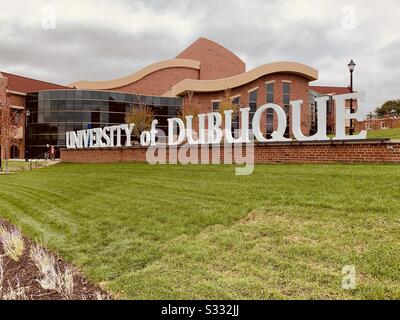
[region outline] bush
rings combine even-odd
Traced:
[[[4,225],[0,225],[0,242],[2,243],[5,254],[14,261],[18,261],[22,255],[24,250],[24,241],[21,233],[17,228],[13,228],[9,231]]]
[[[43,289],[50,290],[54,290],[61,294],[64,298],[69,299],[73,297],[74,283],[73,276],[74,272],[71,268],[65,267],[64,272],[61,272],[59,268],[56,268],[56,262],[54,256],[49,254],[38,244],[31,246],[30,253],[30,257],[42,275],[42,279],[38,280]]]

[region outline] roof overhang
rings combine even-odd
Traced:
[[[116,88],[124,86],[135,82],[152,73],[163,69],[172,68],[189,68],[199,70],[200,68],[200,62],[195,60],[187,59],[173,59],[159,62],[152,64],[142,69],[137,72],[132,74],[125,77],[107,81],[79,81],[69,84],[69,86],[74,87],[78,89],[83,89],[104,90]]]
[[[7,90],[7,93],[13,94],[15,95],[26,96],[27,94],[23,92],[15,91],[11,90]]]
[[[212,92],[221,91],[238,87],[248,83],[268,74],[279,73],[290,73],[299,75],[311,81],[318,80],[318,71],[310,66],[294,62],[275,62],[273,63],[266,64],[241,74],[226,78],[213,80],[200,80],[186,79],[173,86],[172,89],[165,95],[172,96],[177,96],[185,94],[187,91],[202,92]]]
[[[20,106],[12,105],[11,108],[17,110],[24,110],[24,107]]]

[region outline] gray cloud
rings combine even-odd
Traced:
[[[355,82],[357,89],[367,90],[366,106],[371,109],[389,98],[399,98],[400,68],[398,62],[400,58],[400,36],[397,32],[400,6],[396,0],[382,0],[377,8],[372,0],[332,1],[210,1],[158,0],[136,1],[69,1],[68,5],[60,1],[37,1],[28,16],[21,19],[18,15],[19,0],[12,3],[0,0],[0,7],[5,8],[0,16],[0,70],[17,73],[59,83],[67,83],[83,79],[110,79],[126,75],[152,62],[172,58],[198,37],[205,36],[222,44],[243,58],[249,67],[280,60],[291,60],[308,64],[320,70],[320,79],[314,84],[337,85],[348,85],[347,62],[352,58],[356,61]],[[46,30],[41,27],[42,7],[50,4],[56,8],[57,26],[55,30]],[[356,15],[356,24],[354,29],[343,27],[347,4],[353,5]]]

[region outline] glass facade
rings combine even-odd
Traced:
[[[57,149],[65,147],[65,132],[120,124],[125,123],[125,117],[130,111],[133,106],[144,105],[150,108],[154,114],[154,118],[158,120],[158,127],[167,133],[167,120],[168,118],[177,116],[182,104],[182,98],[175,98],[139,95],[119,92],[100,91],[78,90],[70,89],[72,90],[60,90],[42,91],[28,94],[27,99],[27,110],[31,111],[27,122],[26,141],[26,148],[28,153],[28,157],[33,158],[38,156],[47,151],[47,144],[56,146]]]

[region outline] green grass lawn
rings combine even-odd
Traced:
[[[141,299],[270,299],[333,298],[337,299],[400,298],[400,166],[367,164],[359,165],[257,165],[251,176],[235,176],[234,166],[210,165],[197,166],[132,164],[58,164],[50,167],[21,174],[0,177],[0,216],[18,224],[30,238],[41,239],[44,244],[81,268],[89,278],[102,284],[120,298]],[[343,265],[354,265],[357,273],[357,289],[348,291],[341,288]]]
[[[368,138],[383,138],[400,139],[400,128],[387,128],[389,129],[376,130],[372,130],[368,131]]]

